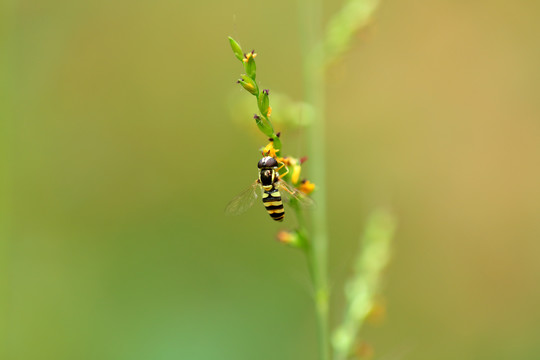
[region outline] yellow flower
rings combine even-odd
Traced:
[[[254,51],[253,49],[252,51],[244,55],[244,58],[241,60],[244,62],[248,62],[250,58],[255,58],[257,55]]]
[[[292,168],[291,179],[291,180],[293,184],[297,184],[298,182],[301,171],[301,165],[299,161],[295,158],[289,157],[285,157],[282,162],[287,166]]]
[[[277,240],[280,242],[288,244],[295,242],[297,239],[297,235],[287,231],[283,230],[281,231],[279,231],[277,235]]]
[[[292,167],[292,171],[291,180],[293,184],[297,184],[298,182],[301,171],[301,166],[297,163],[295,163]]]
[[[277,160],[281,163],[285,164],[286,166],[290,166],[291,164],[291,159],[293,158],[287,157],[278,157]]]
[[[295,185],[298,183],[301,171],[301,169],[302,159],[299,160],[295,158],[291,157],[278,157],[277,160],[288,167],[288,169],[291,169],[291,182]]]
[[[313,192],[315,188],[315,184],[311,182],[308,180],[303,180],[300,186],[299,185],[299,190],[303,192],[304,194],[308,195]]]
[[[283,230],[278,232],[277,236],[277,240],[282,243],[286,244],[292,247],[300,248],[304,248],[305,247],[305,243],[300,236],[297,231],[293,231],[293,232]]]
[[[270,115],[271,117],[272,109],[269,105],[267,113],[268,118]]]
[[[277,157],[276,153],[280,151],[278,149],[277,151],[274,147],[273,141],[270,141],[265,147],[262,151],[263,156],[269,156],[274,158],[278,158]]]

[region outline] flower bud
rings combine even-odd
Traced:
[[[304,179],[301,183],[299,190],[305,194],[308,195],[313,192],[315,188],[315,184],[309,181]]]
[[[281,139],[280,141],[279,135],[273,134],[272,133],[271,137],[273,141],[274,145],[274,147],[277,151],[281,150],[282,146]]]
[[[291,181],[293,184],[297,184],[300,176],[301,170],[301,166],[296,162],[295,162],[292,167],[292,170]]]
[[[255,113],[254,118],[258,127],[266,136],[270,136],[273,134],[273,130],[272,126],[267,122],[269,121],[265,119],[260,117],[260,116],[256,114]]]
[[[230,45],[236,57],[241,61],[243,60],[244,56],[243,57],[243,52],[239,44],[231,37],[227,38],[229,39]]]
[[[271,139],[270,137],[269,142],[262,150],[262,155],[265,156],[269,156],[275,158],[277,158],[277,152],[280,150],[276,150],[274,147],[274,143],[272,137]]]
[[[289,166],[293,163],[292,162],[294,159],[290,157],[286,156],[282,158],[281,157],[281,162],[287,166]]]
[[[304,243],[301,237],[298,233],[297,231],[290,232],[288,231],[283,230],[277,233],[277,240],[282,243],[286,244],[292,247],[299,248],[303,248],[305,244]]]
[[[241,84],[247,91],[256,96],[257,96],[259,92],[258,87],[255,81],[247,75],[243,74],[239,80],[237,82]]]
[[[258,106],[261,113],[267,116],[269,116],[269,90],[265,89],[259,94],[258,101]]]
[[[251,52],[246,54],[242,60],[243,61],[245,70],[248,76],[255,80],[256,78],[256,64],[254,59],[257,54],[253,51]]]

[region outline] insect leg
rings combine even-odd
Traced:
[[[285,164],[286,163],[282,163],[282,164],[277,170],[278,174],[279,174],[279,170],[283,168],[284,167],[286,168],[286,172],[282,174],[279,175],[279,178],[281,179],[289,173],[289,169],[288,168]]]
[[[280,190],[282,189],[289,193],[291,196],[296,197],[296,195],[290,190],[285,186],[280,186]]]

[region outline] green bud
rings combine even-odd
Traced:
[[[247,75],[251,77],[251,78],[255,80],[256,78],[256,64],[254,58],[256,55],[253,50],[249,53],[247,53],[243,60],[244,67]]]
[[[247,91],[256,96],[259,94],[259,90],[257,85],[255,81],[244,73],[238,81]]]
[[[306,248],[306,244],[303,237],[300,232],[296,231],[280,231],[277,235],[277,240],[280,242],[292,247],[305,249]]]
[[[281,141],[279,137],[280,133],[276,134],[272,134],[271,137],[273,141],[274,145],[274,148],[277,150],[281,150],[282,146],[282,145]]]
[[[258,127],[265,135],[270,137],[273,136],[273,129],[270,123],[266,119],[259,116],[260,115],[254,114],[254,118]]]
[[[263,115],[267,117],[268,116],[269,104],[269,90],[265,89],[259,94],[258,99],[258,106],[260,111]]]
[[[228,38],[232,49],[236,57],[241,61],[243,60],[243,52],[240,46],[233,38],[229,36]]]

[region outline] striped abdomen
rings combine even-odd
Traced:
[[[266,191],[266,189],[263,193],[263,202],[266,209],[273,220],[278,221],[282,221],[285,214],[280,192],[274,187],[271,188],[273,189]]]

